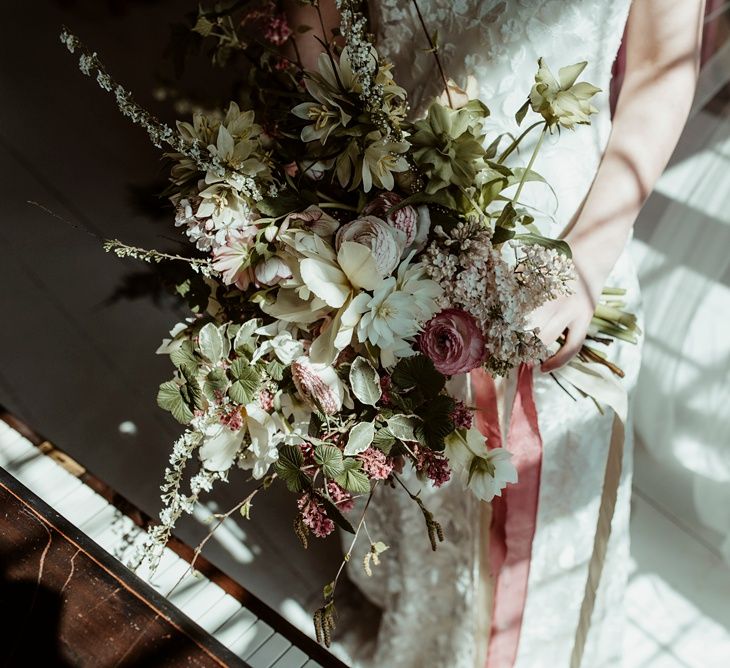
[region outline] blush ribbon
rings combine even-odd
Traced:
[[[536,525],[542,456],[542,445],[533,393],[533,368],[524,364],[518,370],[517,385],[507,437],[507,448],[512,454],[512,462],[518,471],[518,483],[507,487],[500,496],[492,500],[492,522],[490,527],[489,562],[490,572],[494,578],[494,596],[486,668],[508,668],[515,664],[526,598],[532,546]],[[477,408],[477,426],[485,437],[489,448],[501,447],[502,443],[496,387],[493,378],[481,369],[471,374],[472,389]]]

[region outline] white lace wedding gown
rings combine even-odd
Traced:
[[[540,57],[544,57],[554,73],[563,66],[585,60],[589,63],[581,78],[603,88],[595,103],[599,110],[592,124],[548,139],[534,167],[554,186],[560,206],[546,187],[530,183],[523,199],[546,213],[543,230],[557,235],[572,217],[592,183],[611,129],[608,99],[611,70],[625,26],[630,0],[417,0],[429,33],[437,32],[446,73],[463,87],[469,74],[476,79],[479,97],[489,106],[492,137],[507,131],[518,134],[513,115],[527,97]],[[354,665],[406,668],[417,667],[471,668],[484,663],[491,607],[486,566],[482,567],[487,546],[487,513],[455,483],[436,490],[423,485],[422,498],[444,528],[446,540],[432,553],[420,512],[406,495],[381,489],[371,507],[368,524],[371,536],[390,545],[371,578],[363,574],[361,558],[352,559],[348,573],[369,599],[384,610],[372,656],[351,656]],[[551,378],[536,371],[533,383],[544,447],[536,529],[529,572],[528,591],[515,666],[519,668],[568,668],[591,554],[613,417],[610,408],[602,415],[590,399],[572,400]],[[631,431],[629,423],[622,476],[609,546],[583,659],[584,668],[601,668],[620,665],[623,597],[627,576],[631,451]],[[382,0],[370,2],[371,21],[380,51],[395,63],[396,80],[408,89],[414,113],[418,113],[443,88],[412,0]],[[627,288],[630,305],[638,310],[638,285],[632,264],[624,252],[607,284]],[[640,346],[617,344],[610,357],[626,371],[625,386],[630,392],[638,374]],[[532,149],[528,144],[521,152],[522,165]],[[421,486],[414,477],[410,482],[414,492]]]

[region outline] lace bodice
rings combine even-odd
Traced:
[[[610,132],[608,93],[612,66],[624,28],[631,0],[417,0],[428,33],[437,32],[445,73],[464,89],[470,76],[477,95],[491,110],[488,142],[502,132],[519,133],[514,116],[528,95],[541,56],[557,75],[558,68],[585,60],[589,62],[581,78],[603,89],[593,102],[599,110],[592,124],[548,138],[534,167],[554,187],[554,194],[542,184],[528,184],[520,200],[543,212],[542,230],[555,234],[567,225],[590,188]],[[432,554],[420,513],[405,495],[382,489],[371,503],[369,534],[391,546],[371,578],[363,575],[360,554],[350,562],[350,577],[384,611],[374,655],[349,657],[352,665],[453,667],[470,668],[479,661],[479,639],[485,637],[478,593],[485,575],[478,556],[484,548],[483,513],[473,498],[451,482],[437,491],[411,477],[412,492],[422,488],[422,499],[444,525],[447,540]],[[589,399],[574,401],[558,390],[549,377],[537,374],[535,386],[544,444],[544,478],[540,492],[540,514],[530,577],[532,590],[526,614],[530,628],[524,628],[519,666],[565,665],[583,585],[602,476],[601,452],[607,448],[612,416],[599,414]],[[408,90],[412,113],[418,116],[443,87],[413,0],[371,0],[371,20],[380,52],[394,62],[396,81]],[[595,622],[621,599],[626,526],[616,526],[611,569],[611,590],[602,591]],[[619,642],[606,623],[586,654],[594,665],[608,666]],[[638,286],[628,258],[623,257],[612,276],[610,284],[629,288],[629,302],[638,298]],[[627,388],[633,384],[638,366],[637,346],[617,346],[617,360],[627,372]],[[628,470],[622,486],[619,517],[627,518],[630,479]],[[574,477],[567,486],[562,478],[568,458],[575,462]],[[587,539],[566,558],[566,545],[572,545],[576,532]],[[517,159],[524,166],[532,148],[527,142]]]
[[[506,131],[516,135],[519,130],[513,116],[527,98],[536,71],[538,58],[543,57],[556,75],[560,67],[586,60],[588,64],[581,77],[604,91],[593,99],[598,111],[591,126],[564,132],[549,139],[541,151],[536,168],[556,190],[558,202],[545,186],[530,185],[523,199],[541,210],[548,226],[546,231],[560,231],[568,224],[590,185],[610,132],[609,89],[612,65],[619,47],[631,0],[416,0],[428,34],[437,34],[441,60],[447,77],[466,89],[470,76],[477,96],[490,107],[491,115],[487,127],[495,136]],[[413,114],[419,115],[433,97],[441,92],[443,85],[413,0],[371,0],[370,5],[371,20],[380,52],[393,62],[396,80],[408,90]],[[528,141],[517,158],[523,166],[532,147]]]

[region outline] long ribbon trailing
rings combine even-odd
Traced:
[[[533,368],[523,364],[518,371],[517,387],[507,438],[507,447],[513,456],[512,460],[518,472],[518,484],[506,488],[501,496],[492,501],[493,516],[490,532],[490,570],[495,578],[493,608],[487,656],[487,668],[505,668],[515,663],[526,599],[532,546],[535,533],[542,458],[542,443],[537,420],[537,412],[533,396]],[[489,447],[500,447],[501,441],[495,432],[499,427],[496,391],[493,380],[486,374],[480,374],[472,382],[475,399],[480,410],[477,425],[487,437]]]
[[[542,445],[533,393],[533,373],[531,367],[524,365],[518,371],[517,388],[507,438],[507,448],[512,452],[519,479],[517,484],[508,488],[492,501],[492,523],[490,529],[490,571],[495,579],[493,605],[486,668],[509,668],[515,664],[526,600],[532,547],[536,526],[542,457]],[[624,387],[603,366],[572,363],[557,372],[564,380],[612,408],[615,413],[592,554],[571,657],[570,668],[580,668],[607,550],[623,462],[624,426],[627,415],[627,396]],[[477,426],[487,439],[488,447],[499,447],[502,442],[496,386],[490,375],[476,370],[471,377],[472,389],[477,409]]]

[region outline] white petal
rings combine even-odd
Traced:
[[[350,287],[347,281],[347,276],[335,266],[314,259],[306,258],[300,264],[300,273],[303,281],[312,292],[334,308],[339,308],[344,304],[350,293]]]
[[[337,257],[340,266],[352,285],[358,288],[369,290],[375,289],[382,281],[370,248],[358,243],[346,241],[341,244]]]

